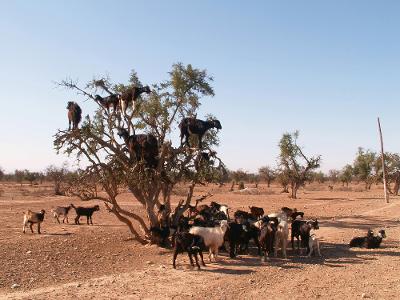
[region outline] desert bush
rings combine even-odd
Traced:
[[[245,186],[243,181],[240,181],[238,185],[238,189],[241,190],[242,190],[246,187]]]

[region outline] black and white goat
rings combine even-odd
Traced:
[[[302,246],[307,248],[307,253],[311,252],[310,251],[309,243],[310,233],[311,229],[319,229],[318,219],[307,221],[297,219],[292,221],[291,234],[291,241],[293,251],[294,249],[294,236],[297,239],[298,251],[300,251],[300,237],[301,239]]]
[[[185,142],[188,147],[190,147],[189,140],[190,135],[198,135],[198,148],[201,149],[202,147],[202,139],[205,133],[211,128],[222,129],[220,121],[216,120],[209,120],[205,121],[194,118],[187,117],[183,119],[179,125],[180,131],[181,144],[183,144],[183,140],[185,137]]]
[[[200,267],[198,260],[197,254],[199,254],[202,262],[202,265],[205,266],[203,258],[202,249],[205,247],[203,239],[201,236],[196,235],[186,232],[176,232],[175,237],[174,249],[173,256],[173,268],[176,269],[176,259],[178,254],[181,253],[187,252],[190,260],[191,265],[194,266],[193,260],[192,256],[194,256],[198,270]]]
[[[95,99],[103,108],[107,110],[108,114],[111,107],[112,107],[114,112],[116,111],[119,103],[119,100],[118,95],[114,94],[113,94],[106,97],[102,97],[99,95],[95,95]]]

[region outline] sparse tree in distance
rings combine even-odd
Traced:
[[[47,180],[52,181],[54,184],[54,191],[55,195],[65,195],[65,188],[62,187],[62,184],[65,183],[67,174],[69,172],[67,164],[64,163],[61,167],[58,167],[54,165],[50,165],[50,166],[46,168],[45,172],[46,174]]]
[[[332,169],[328,171],[328,178],[329,180],[332,184],[336,184],[337,183],[339,179],[339,175],[340,173],[339,171],[335,169]]]
[[[310,157],[305,156],[302,150],[297,144],[297,141],[299,134],[298,130],[293,133],[284,133],[279,143],[280,152],[279,161],[280,166],[289,179],[289,183],[291,191],[291,198],[296,199],[297,197],[297,192],[300,187],[304,185],[311,175],[313,170],[319,168],[320,164],[321,158],[320,156]]]
[[[343,187],[346,183],[347,188],[353,177],[353,168],[351,165],[347,164],[340,172],[339,177],[340,182],[341,180]]]
[[[260,168],[259,168],[258,172],[260,179],[265,181],[267,183],[267,187],[270,187],[271,182],[276,179],[276,171],[272,168],[269,166],[265,166]]]
[[[377,156],[376,153],[370,150],[364,150],[361,146],[358,150],[355,160],[353,164],[354,175],[361,181],[365,182],[365,188],[366,190],[370,189],[372,184],[376,181],[377,177],[377,168],[378,166],[376,160]]]
[[[25,178],[25,172],[22,170],[15,170],[14,175],[15,181],[21,185],[22,187],[22,183]]]
[[[39,173],[37,172],[32,172],[26,169],[24,171],[24,178],[29,182],[30,182],[31,187],[33,185],[33,181],[34,183],[39,177]]]

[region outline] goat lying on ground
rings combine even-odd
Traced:
[[[278,225],[278,220],[275,218],[271,218],[265,217],[263,218],[259,237],[259,243],[262,249],[264,254],[264,259],[263,257],[264,262],[267,261],[269,255],[273,254],[277,229]]]
[[[68,130],[71,130],[71,122],[72,124],[72,129],[77,129],[82,117],[82,111],[80,107],[77,103],[70,101],[67,105],[68,112],[69,128]]]
[[[216,226],[212,228],[208,227],[207,228],[203,227],[192,227],[189,231],[189,233],[200,236],[203,238],[205,246],[209,248],[209,258],[211,263],[212,257],[216,260],[218,253],[219,249],[223,244],[224,240],[224,236],[228,228],[228,223],[226,220],[222,220],[219,226]]]
[[[383,229],[379,231],[377,236],[373,236],[372,238],[368,239],[368,241],[367,248],[370,249],[379,248],[380,245],[384,237],[385,239],[386,237],[385,229],[384,231]]]
[[[41,211],[37,213],[30,210],[28,210],[24,213],[23,226],[23,233],[25,233],[25,228],[28,223],[32,233],[33,233],[33,227],[32,229],[33,224],[37,223],[38,230],[38,234],[40,234],[40,225],[43,221],[44,219],[45,211],[43,208]]]
[[[151,91],[149,86],[145,86],[143,87],[133,87],[124,92],[119,98],[120,98],[120,106],[122,111],[126,116],[126,111],[130,103],[132,103],[132,111],[135,111],[135,108],[136,102],[139,97],[142,93],[147,93],[148,95]]]
[[[368,229],[367,236],[363,237],[359,237],[353,238],[350,242],[350,247],[358,247],[371,249],[375,248],[379,248],[380,245],[382,241],[386,236],[385,230],[383,230],[383,229],[379,231],[377,236],[374,236],[373,231]]]
[[[156,168],[158,164],[158,142],[156,138],[151,134],[145,134],[129,135],[128,131],[123,128],[118,128],[118,134],[124,141],[128,149],[131,156],[135,156],[137,161],[144,160],[146,164],[149,168]]]
[[[201,236],[191,234],[187,232],[177,232],[175,236],[175,240],[173,258],[173,268],[176,269],[176,258],[179,253],[187,252],[190,260],[191,265],[194,266],[192,256],[194,256],[198,270],[200,267],[198,260],[197,254],[199,254],[204,267],[205,265],[203,258],[202,250],[204,247],[204,242]]]
[[[313,220],[307,221],[297,219],[292,221],[291,236],[291,241],[293,251],[294,249],[294,237],[296,237],[298,246],[298,251],[300,251],[300,239],[298,238],[301,238],[302,246],[307,248],[307,253],[311,252],[310,251],[309,244],[310,233],[311,229],[319,229],[319,225],[317,219]]]
[[[62,223],[63,221],[63,224],[65,219],[68,224],[68,215],[69,211],[71,208],[71,206],[63,207],[59,206],[54,209],[52,209],[53,215],[55,219],[56,217],[57,222],[60,224],[59,216],[63,216]]]
[[[211,120],[205,121],[193,118],[184,118],[179,125],[180,131],[181,144],[183,144],[183,138],[185,138],[185,142],[188,147],[190,147],[189,142],[189,138],[190,134],[198,136],[198,148],[201,149],[202,147],[202,139],[207,130],[212,129],[210,128],[222,129],[221,123],[217,120]]]
[[[319,241],[316,234],[315,234],[314,230],[312,230],[310,231],[309,244],[309,248],[310,250],[308,256],[310,258],[313,252],[316,251],[321,258],[321,256],[319,242]]]
[[[115,112],[117,109],[118,104],[119,102],[118,95],[114,94],[113,94],[106,97],[102,97],[99,95],[97,95],[96,94],[95,99],[103,108],[107,110],[108,114],[111,106]]]
[[[96,205],[92,207],[81,207],[79,206],[77,207],[72,204],[70,205],[74,208],[76,213],[75,224],[80,225],[80,224],[79,220],[81,216],[86,216],[87,218],[87,223],[89,226],[89,222],[90,220],[90,224],[93,225],[92,218],[93,213],[100,210],[99,205]]]
[[[350,241],[349,245],[350,247],[354,247],[367,248],[368,239],[372,238],[373,236],[374,235],[372,230],[370,229],[369,229],[366,236],[362,237],[355,237]]]

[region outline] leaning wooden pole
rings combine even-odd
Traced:
[[[378,125],[380,138],[381,150],[382,167],[383,175],[384,194],[384,195],[386,203],[389,203],[389,195],[387,191],[387,190],[386,171],[384,155],[383,140],[381,127],[380,122],[379,116],[378,118]]]

